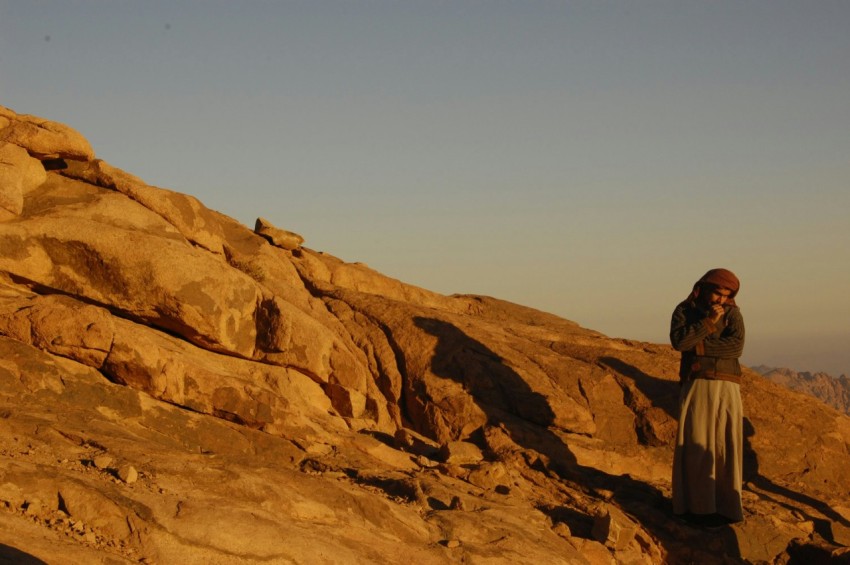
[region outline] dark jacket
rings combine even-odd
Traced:
[[[671,343],[675,349],[682,352],[679,375],[682,380],[701,378],[735,380],[740,378],[741,370],[739,359],[743,351],[745,334],[744,324],[740,309],[736,306],[724,305],[725,315],[715,324],[708,317],[708,313],[692,300],[686,300],[677,306],[672,316],[670,334]]]

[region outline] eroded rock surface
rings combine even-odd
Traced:
[[[303,246],[303,238],[263,222],[255,231],[204,207],[196,198],[161,189],[97,159],[85,139],[68,126],[0,109],[0,559],[55,563],[784,563],[802,559],[847,560],[850,534],[850,418],[747,371],[742,389],[746,411],[745,522],[717,531],[700,530],[674,520],[670,511],[670,469],[678,390],[676,355],[669,346],[608,338],[562,318],[488,297],[435,294]]]

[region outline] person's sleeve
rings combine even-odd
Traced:
[[[737,307],[733,307],[727,313],[725,317],[726,325],[719,337],[708,336],[704,341],[705,355],[720,358],[739,358],[742,354],[744,346],[745,334],[744,322],[740,311]]]
[[[693,349],[702,341],[706,339],[709,335],[718,329],[708,318],[688,323],[684,304],[680,304],[674,311],[671,322],[670,338],[672,346],[678,351],[687,351]]]

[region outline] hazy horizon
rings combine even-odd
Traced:
[[[393,2],[387,1],[243,3],[187,2],[104,3],[85,0],[19,2],[0,0],[0,105],[62,123],[81,131],[102,159],[155,185],[186,193],[251,227],[259,215],[306,238],[306,246],[437,292],[485,294],[550,312],[611,336],[666,344],[670,313],[706,269],[726,266],[742,279],[739,299],[748,332],[743,363],[850,375],[850,189],[850,2],[747,2]]]

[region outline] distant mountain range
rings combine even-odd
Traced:
[[[836,378],[824,372],[798,372],[791,369],[771,367],[764,365],[750,367],[755,371],[774,382],[796,391],[808,394],[835,408],[841,412],[850,415],[850,379],[846,374]]]

